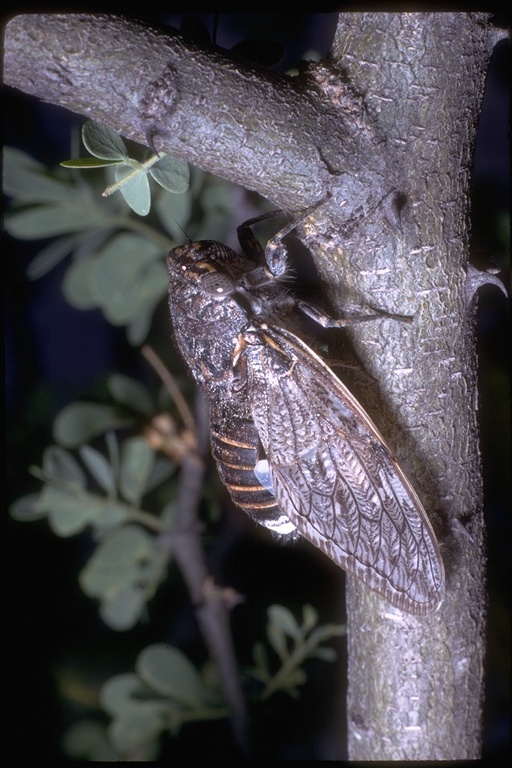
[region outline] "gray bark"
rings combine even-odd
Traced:
[[[482,494],[478,442],[476,361],[473,311],[466,305],[465,286],[469,241],[469,185],[473,143],[489,51],[489,38],[475,19],[464,15],[396,15],[380,24],[362,23],[358,16],[342,17],[332,53],[350,48],[350,75],[357,88],[372,83],[366,100],[370,110],[375,113],[400,169],[401,186],[410,204],[404,209],[401,244],[397,248],[405,257],[400,266],[412,273],[407,295],[414,297],[414,323],[410,334],[379,359],[379,381],[383,389],[393,391],[393,421],[387,434],[417,485],[442,544],[447,583],[446,599],[439,612],[427,620],[391,616],[368,591],[353,583],[348,591],[349,635],[349,750],[352,758],[423,759],[477,758],[480,750],[485,617],[486,612]],[[363,296],[375,291],[375,282],[364,279]],[[365,259],[359,259],[359,276]],[[357,351],[365,350],[364,339]],[[378,281],[385,291],[387,282]]]
[[[340,308],[371,306],[415,318],[409,326],[388,318],[356,327],[346,334],[362,366],[372,377],[356,390],[413,481],[441,541],[447,580],[446,599],[437,613],[424,619],[403,615],[358,583],[348,583],[349,651],[349,752],[351,759],[477,759],[480,750],[486,601],[481,477],[478,438],[474,312],[465,295],[469,236],[468,203],[472,149],[487,64],[496,38],[484,14],[342,14],[329,60],[308,67],[296,81],[235,63],[220,54],[200,51],[172,36],[118,18],[82,16],[15,17],[6,28],[4,78],[11,85],[111,126],[127,137],[180,156],[206,170],[257,191],[291,214],[330,195],[300,234],[312,252],[331,301]]]

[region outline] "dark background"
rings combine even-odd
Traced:
[[[92,549],[87,536],[63,540],[52,534],[45,521],[21,525],[7,517],[8,531],[6,594],[10,597],[4,621],[9,641],[8,665],[11,750],[19,758],[65,759],[58,743],[64,730],[81,717],[102,716],[94,709],[98,687],[111,675],[132,670],[138,651],[148,643],[166,641],[181,648],[194,660],[202,664],[205,653],[185,591],[175,573],[150,606],[148,621],[128,633],[111,632],[99,621],[96,604],[83,595],[76,580]],[[67,261],[35,283],[25,279],[27,265],[43,244],[4,237],[7,458],[6,505],[41,486],[27,471],[29,464],[40,464],[42,451],[51,441],[52,419],[65,404],[97,390],[111,369],[138,376],[143,371],[138,353],[126,343],[123,330],[111,327],[97,311],[81,312],[66,304],[59,288]],[[507,301],[495,287],[481,290],[478,333],[486,521],[488,528],[490,613],[488,645],[485,750],[488,757],[500,755],[508,743],[509,674],[510,526],[508,399],[509,346]],[[282,602],[300,615],[301,606],[308,601],[319,610],[321,623],[344,621],[342,572],[306,545],[276,547],[265,531],[256,531],[237,510],[229,509],[210,553],[212,568],[221,583],[235,587],[246,599],[233,613],[233,627],[241,664],[249,664],[252,642],[264,638],[267,605]],[[508,50],[506,42],[498,44],[490,69],[476,148],[473,203],[473,240],[475,264],[490,258],[501,268],[508,268],[509,161],[508,156]],[[258,720],[258,756],[281,759],[340,759],[344,735],[338,732],[345,718],[338,691],[345,675],[344,642],[338,641],[339,664],[333,665],[318,661],[308,665],[308,684],[300,701],[278,696]],[[308,50],[327,51],[334,32],[335,14],[221,14],[216,42],[227,49],[245,37],[281,42],[285,51],[277,69],[288,69]],[[69,156],[71,127],[83,125],[83,118],[6,88],[4,95],[4,143],[24,150],[51,167]],[[207,757],[233,757],[226,726],[209,724],[192,727],[170,742],[164,756],[200,756],[204,747]],[[169,333],[168,319],[162,309],[162,333]],[[212,15],[202,17],[211,30]]]

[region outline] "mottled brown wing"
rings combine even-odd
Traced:
[[[277,327],[262,325],[249,327],[241,336],[239,361],[247,366],[251,412],[269,463],[274,495],[281,510],[305,537],[339,565],[402,610],[415,615],[429,614],[438,607],[444,592],[444,572],[438,544],[421,502],[373,423],[354,397],[315,353],[293,334]]]

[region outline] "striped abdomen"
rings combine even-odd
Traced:
[[[231,418],[226,418],[226,411],[217,404],[212,404],[210,411],[211,445],[213,454],[222,481],[227,488],[233,501],[257,522],[279,534],[289,534],[296,530],[294,526],[278,507],[272,493],[260,483],[254,472],[256,465],[261,457],[261,448],[256,428],[250,417],[240,416],[234,419],[231,410]]]

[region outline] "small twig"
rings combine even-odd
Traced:
[[[110,196],[124,185],[135,178],[142,173],[146,173],[149,168],[154,165],[157,161],[163,157],[164,153],[157,153],[144,162],[139,164],[128,174],[111,185],[110,185],[103,191],[102,196],[106,197]]]
[[[141,349],[142,354],[157,373],[167,388],[179,412],[184,424],[188,430],[195,433],[195,424],[193,415],[174,378],[163,362],[150,345],[144,345]]]
[[[179,392],[179,402],[184,403],[184,408],[179,406],[174,393],[176,384],[156,354],[148,347],[143,347],[143,353],[167,385],[186,424],[191,423],[196,439],[196,449],[185,454],[182,460],[178,493],[178,521],[169,532],[161,537],[167,544],[187,586],[200,628],[211,657],[217,667],[221,684],[227,703],[234,738],[240,748],[246,753],[248,747],[246,706],[241,687],[230,627],[228,602],[219,590],[211,590],[212,578],[209,573],[201,538],[198,511],[201,500],[203,481],[209,447],[209,428],[208,413],[204,396],[199,392],[196,400],[195,419]]]

